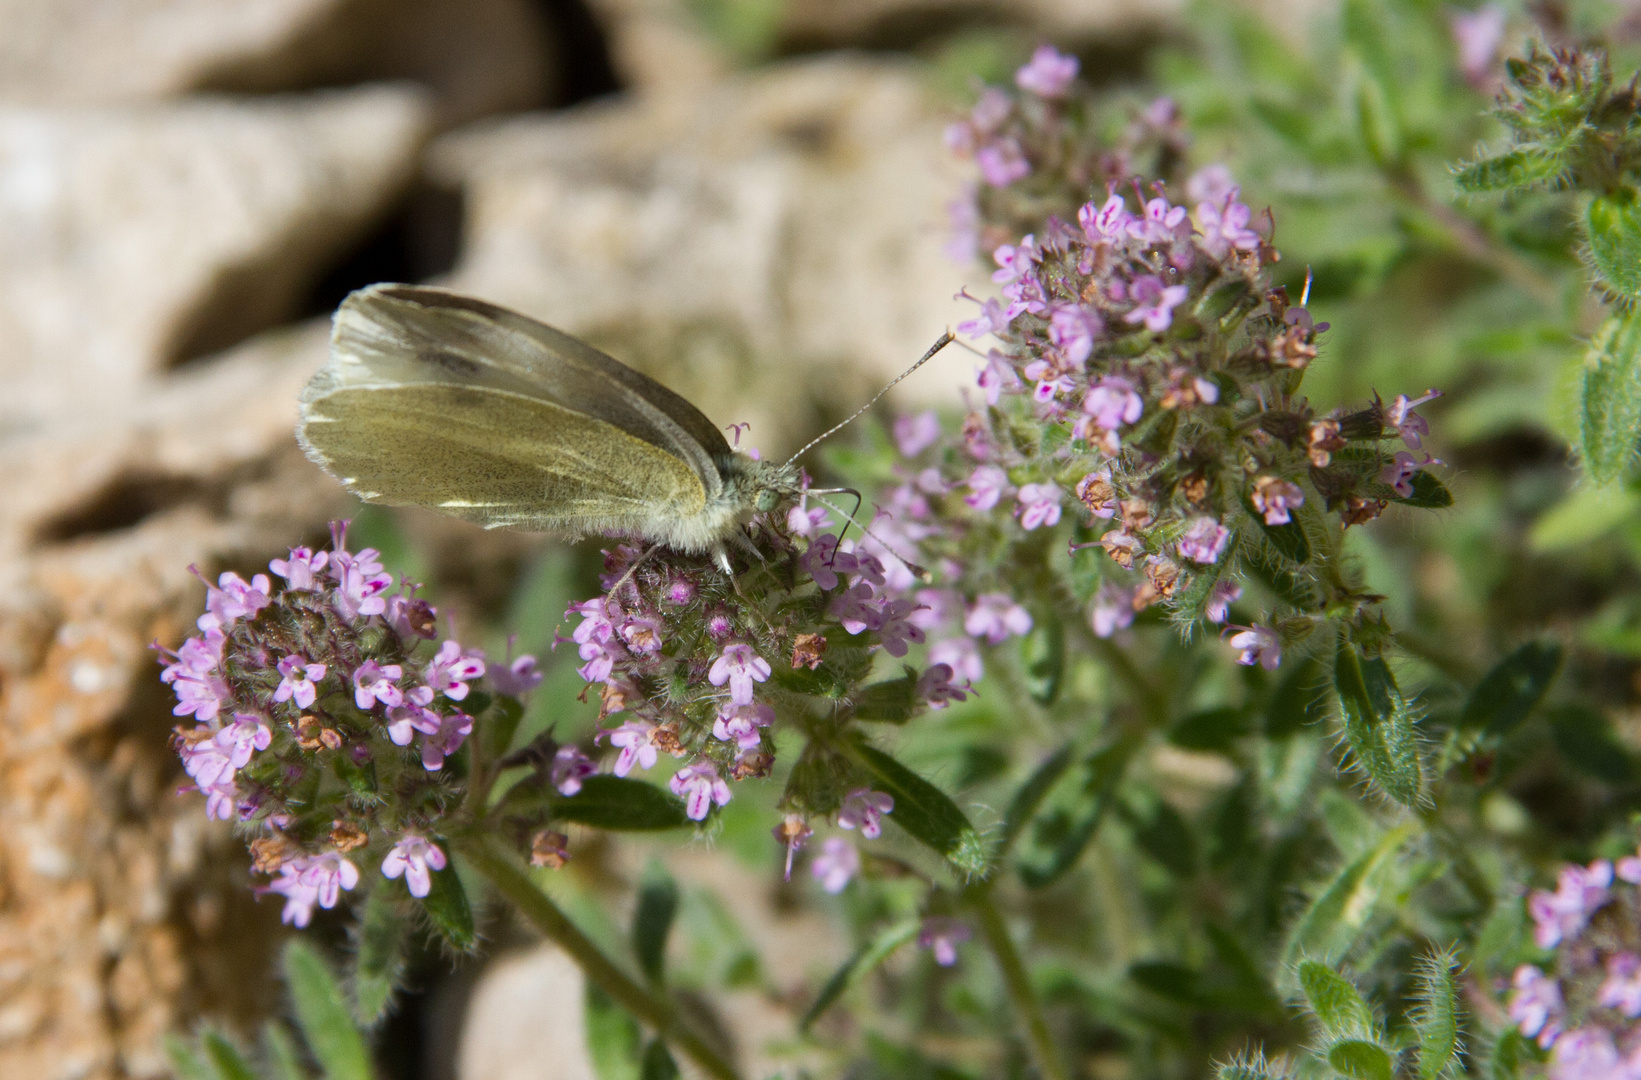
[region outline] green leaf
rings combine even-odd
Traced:
[[[1297,149],[1306,150],[1312,141],[1312,119],[1307,111],[1265,97],[1257,97],[1249,103],[1249,112],[1273,132]]]
[[[916,679],[909,675],[900,678],[873,683],[863,688],[855,699],[854,716],[860,720],[903,724],[917,712]]]
[[[1292,736],[1306,726],[1322,718],[1327,704],[1327,677],[1317,656],[1307,656],[1284,664],[1285,672],[1266,709],[1265,733],[1268,738],[1282,739]]]
[[[1637,433],[1641,428],[1641,319],[1635,311],[1609,316],[1597,333],[1585,355],[1580,401],[1579,449],[1586,472],[1597,485],[1608,484],[1628,474],[1636,456]]]
[[[640,1074],[641,1080],[676,1080],[679,1076],[679,1069],[664,1042],[659,1039],[653,1039],[645,1050]]]
[[[428,895],[419,901],[440,935],[453,947],[462,951],[470,951],[477,942],[472,912],[462,883],[452,859],[444,869],[431,873],[431,887]],[[441,846],[448,852],[449,844],[441,842]]]
[[[1085,779],[1077,800],[1068,813],[1040,815],[1034,828],[1033,843],[1019,856],[1018,871],[1022,880],[1029,888],[1040,889],[1056,881],[1074,865],[1098,830],[1112,804],[1127,765],[1138,745],[1137,738],[1122,739],[1091,754],[1083,765]]]
[[[1641,207],[1633,198],[1605,196],[1592,199],[1586,211],[1585,221],[1590,260],[1605,285],[1613,291],[1630,299],[1641,299]]]
[[[403,975],[403,952],[408,921],[393,898],[392,889],[378,887],[372,890],[364,904],[358,922],[352,931],[354,947],[353,965],[349,982],[354,1016],[359,1024],[367,1029],[382,1021]]]
[[[1020,645],[1025,668],[1025,686],[1036,702],[1050,706],[1058,699],[1064,676],[1066,651],[1064,629],[1058,615],[1052,608],[1037,615],[1032,630]]]
[[[586,985],[584,1015],[587,1044],[594,1072],[599,1080],[640,1080],[642,1034],[636,1020],[605,992],[589,981]]]
[[[1006,852],[1035,813],[1050,790],[1071,764],[1073,749],[1068,743],[1043,761],[1016,791],[1005,814],[1003,836],[999,854]]]
[[[1216,1080],[1284,1080],[1289,1075],[1286,1070],[1267,1061],[1262,1052],[1255,1051],[1252,1055],[1244,1055],[1218,1066],[1215,1075]]]
[[[1379,870],[1385,866],[1411,834],[1413,826],[1405,824],[1388,832],[1371,848],[1344,866],[1318,895],[1295,925],[1284,952],[1287,963],[1307,954],[1329,957],[1343,952],[1372,914],[1379,894]]]
[[[187,1040],[176,1034],[166,1034],[163,1039],[163,1045],[167,1056],[179,1080],[216,1080],[211,1071],[195,1051],[194,1046]]]
[[[1533,551],[1541,553],[1559,552],[1585,545],[1641,516],[1641,493],[1625,484],[1602,486],[1586,483],[1578,486],[1561,501],[1543,513],[1533,522],[1529,534],[1529,544]]]
[[[1204,929],[1217,958],[1234,979],[1238,997],[1248,1011],[1281,1014],[1282,1008],[1279,996],[1257,963],[1238,938],[1216,923],[1208,921]]]
[[[1208,751],[1223,751],[1228,749],[1236,739],[1252,733],[1251,719],[1245,710],[1231,706],[1200,711],[1182,718],[1167,734],[1168,741],[1188,749]]]
[[[610,775],[596,775],[584,779],[580,791],[575,796],[554,800],[552,807],[553,818],[614,831],[651,831],[682,827],[690,824],[682,800],[649,783]]]
[[[1380,790],[1405,806],[1416,804],[1422,788],[1422,772],[1413,717],[1382,658],[1363,658],[1351,644],[1341,638],[1335,665],[1335,684],[1342,706],[1344,732],[1359,767]]]
[[[264,1058],[268,1064],[272,1080],[309,1080],[307,1072],[301,1063],[299,1050],[293,1037],[283,1024],[271,1021],[264,1025],[262,1036]]]
[[[1564,651],[1559,643],[1538,641],[1525,643],[1500,662],[1483,677],[1469,697],[1460,716],[1460,726],[1467,728],[1484,728],[1488,734],[1501,738],[1515,729],[1541,701],[1559,670]]]
[[[1263,515],[1248,502],[1246,509],[1269,544],[1283,559],[1291,563],[1301,565],[1308,563],[1312,555],[1310,544],[1302,526],[1296,519],[1280,525],[1266,525]]]
[[[1412,1016],[1419,1047],[1418,1067],[1420,1080],[1436,1080],[1456,1057],[1459,1047],[1457,993],[1455,974],[1458,963],[1455,953],[1447,950],[1439,950],[1422,958],[1414,971],[1414,996],[1416,1004]]]
[[[896,923],[883,930],[870,942],[851,957],[828,979],[800,1022],[799,1031],[805,1034],[812,1024],[852,985],[917,936],[922,922],[913,917]]]
[[[1628,784],[1636,779],[1636,763],[1627,746],[1617,737],[1607,716],[1599,711],[1580,702],[1555,709],[1550,716],[1551,730],[1557,749],[1571,766],[1588,775],[1611,784]]]
[[[1392,1056],[1385,1048],[1374,1042],[1364,1040],[1346,1039],[1333,1043],[1327,1050],[1327,1059],[1336,1071],[1352,1080],[1393,1080]]]
[[[652,982],[659,985],[664,981],[666,942],[678,908],[679,896],[676,883],[659,862],[652,862],[646,871],[640,886],[631,932],[634,951],[641,968]]]
[[[947,858],[959,870],[971,877],[981,875],[986,869],[986,853],[981,839],[965,815],[946,794],[887,754],[863,742],[847,743],[847,752],[873,776],[873,787],[892,796],[895,802],[890,819],[912,836]]]
[[[1128,972],[1130,978],[1154,994],[1190,1007],[1196,1007],[1204,1004],[1206,997],[1201,973],[1182,965],[1164,961],[1142,961],[1131,965]]]
[[[201,1046],[217,1080],[257,1080],[256,1072],[240,1051],[220,1032],[208,1029],[201,1036]]]
[[[1306,960],[1299,965],[1298,975],[1300,984],[1311,1009],[1330,1037],[1371,1037],[1376,1034],[1376,1026],[1371,1010],[1350,981],[1324,964],[1314,960]]]
[[[1488,1075],[1493,1080],[1521,1080],[1523,1060],[1531,1061],[1533,1056],[1530,1043],[1515,1027],[1506,1027],[1495,1042],[1490,1055]]]
[[[1456,169],[1453,175],[1454,184],[1460,191],[1474,193],[1539,187],[1561,172],[1562,162],[1560,156],[1535,149],[1516,149],[1503,154],[1473,162]]]
[[[342,990],[328,966],[311,944],[300,936],[287,942],[283,956],[283,968],[294,1011],[305,1040],[328,1080],[371,1080],[373,1075],[364,1039],[352,1021]]]
[[[1442,509],[1453,505],[1453,497],[1446,487],[1429,470],[1419,469],[1408,480],[1413,492],[1407,497],[1394,497],[1391,501],[1404,505],[1417,508]]]

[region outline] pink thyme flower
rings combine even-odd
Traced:
[[[1003,188],[1031,174],[1031,166],[1025,157],[1018,141],[1012,137],[1005,137],[982,146],[976,153],[975,160],[986,183],[993,187]]]
[[[722,741],[734,741],[741,750],[754,749],[761,745],[761,729],[771,725],[775,718],[774,709],[763,703],[755,702],[747,705],[730,704],[721,707],[713,727],[713,736]]]
[[[1223,260],[1232,250],[1253,251],[1259,248],[1261,241],[1259,234],[1248,227],[1252,212],[1246,205],[1235,201],[1237,191],[1233,188],[1220,202],[1201,202],[1197,208],[1198,220],[1203,229],[1202,246],[1214,258]]]
[[[1535,890],[1528,897],[1528,910],[1535,923],[1535,942],[1542,948],[1551,948],[1580,934],[1592,914],[1610,899],[1613,868],[1609,861],[1600,859],[1592,862],[1587,867],[1567,866],[1559,873],[1556,891]]]
[[[309,925],[314,907],[319,903],[318,887],[302,880],[299,865],[306,860],[293,860],[280,867],[281,876],[265,887],[262,891],[278,893],[287,897],[282,913],[282,923],[302,929]]]
[[[359,872],[353,864],[339,853],[333,851],[310,857],[300,857],[280,867],[282,878],[268,885],[268,890],[285,894],[288,900],[281,920],[301,928],[308,924],[315,903],[323,909],[335,908],[342,890],[352,890],[359,881]]]
[[[357,707],[363,710],[371,710],[377,701],[390,707],[402,705],[403,697],[401,690],[393,684],[401,678],[404,669],[399,665],[380,665],[373,659],[368,659],[353,674],[354,695]]]
[[[1109,638],[1118,630],[1132,625],[1135,613],[1133,609],[1134,589],[1107,580],[1101,586],[1094,599],[1090,614],[1091,627],[1098,637]]]
[[[237,791],[232,781],[226,781],[199,788],[207,796],[206,811],[208,819],[226,821],[231,820],[236,814]]]
[[[597,597],[578,604],[574,604],[567,608],[565,614],[566,618],[578,615],[583,619],[572,631],[572,640],[578,644],[584,644],[595,641],[600,643],[610,641],[616,634],[615,627],[608,614],[604,597]]]
[[[1507,16],[1503,7],[1496,3],[1489,3],[1470,11],[1460,9],[1449,11],[1450,28],[1458,53],[1459,67],[1465,78],[1472,86],[1481,89],[1486,87],[1505,32]]]
[[[1023,636],[1031,630],[1033,623],[1032,616],[1006,593],[996,592],[981,595],[977,597],[964,622],[964,630],[972,636],[983,638],[990,644],[997,645],[1011,635]]]
[[[915,457],[938,441],[941,433],[938,417],[932,409],[915,415],[897,417],[893,426],[894,439],[903,457]]]
[[[445,640],[428,665],[424,676],[428,684],[452,700],[459,701],[465,699],[469,692],[468,682],[485,675],[486,666],[481,654],[474,652],[465,652],[456,640]]]
[[[861,865],[860,855],[854,845],[844,838],[833,836],[824,840],[821,853],[816,856],[811,866],[812,874],[826,892],[834,895],[842,892],[852,878],[859,872]]]
[[[1443,396],[1442,391],[1431,388],[1424,395],[1411,399],[1404,395],[1398,395],[1385,413],[1388,426],[1395,428],[1406,445],[1413,449],[1421,448],[1423,438],[1429,435],[1428,420],[1413,411],[1420,405]]]
[[[669,788],[677,795],[685,800],[687,817],[696,821],[704,820],[714,803],[720,806],[727,805],[732,796],[728,786],[719,775],[715,764],[703,758],[699,758],[680,769],[669,781]]]
[[[1018,87],[1045,99],[1056,99],[1064,97],[1078,74],[1079,62],[1077,57],[1060,53],[1051,45],[1043,44],[1035,50],[1029,62],[1015,72],[1015,82]]]
[[[895,801],[891,795],[863,787],[850,792],[844,799],[837,818],[838,825],[845,829],[854,829],[858,827],[865,838],[874,839],[881,835],[881,815],[892,813]]]
[[[657,760],[657,748],[653,738],[655,726],[642,720],[628,720],[619,727],[601,733],[600,737],[607,736],[610,745],[622,748],[613,769],[614,774],[619,777],[627,776],[635,764],[646,770],[653,767]]]
[[[1062,495],[1060,488],[1053,484],[1028,483],[1022,486],[1017,496],[1020,507],[1020,523],[1022,528],[1028,531],[1041,527],[1053,527],[1061,518],[1060,502]]]
[[[884,650],[891,656],[898,658],[906,656],[908,650],[908,643],[921,644],[925,641],[925,632],[910,617],[921,607],[916,601],[909,599],[898,599],[887,602],[882,608],[878,630]]]
[[[828,612],[836,618],[850,634],[859,634],[867,630],[875,630],[881,626],[882,610],[871,586],[863,581],[839,592],[828,605]]]
[[[636,655],[651,655],[659,652],[663,643],[661,633],[662,622],[647,613],[625,617],[619,629],[620,636],[628,649]]]
[[[474,722],[472,717],[459,711],[440,718],[440,726],[437,732],[423,734],[421,759],[424,769],[430,772],[439,771],[447,758],[456,752],[473,730]]]
[[[583,780],[598,773],[597,765],[575,745],[566,745],[559,748],[552,764],[551,781],[555,789],[562,795],[568,797],[576,795],[581,789]]]
[[[1115,241],[1126,234],[1129,224],[1133,219],[1122,196],[1112,193],[1104,203],[1098,207],[1091,201],[1079,209],[1078,220],[1090,244]]]
[[[300,654],[290,654],[278,662],[277,669],[282,678],[273,695],[274,702],[293,701],[299,709],[311,708],[317,695],[315,683],[323,679],[327,670],[326,665],[309,663]]]
[[[1199,203],[1222,204],[1227,198],[1234,199],[1239,189],[1229,168],[1222,163],[1212,163],[1198,170],[1187,179],[1185,191],[1189,200]]]
[[[1128,221],[1126,226],[1129,236],[1148,244],[1159,244],[1174,239],[1183,228],[1189,229],[1186,207],[1171,205],[1166,198],[1159,196],[1146,202],[1143,214]],[[1187,291],[1184,286],[1177,286],[1183,293]]]
[[[838,552],[838,537],[829,533],[814,538],[798,561],[799,568],[810,576],[822,590],[829,591],[837,587],[840,581],[839,575],[848,572],[854,565],[854,560]]]
[[[539,669],[536,657],[529,654],[522,654],[504,665],[493,665],[487,670],[492,685],[497,692],[516,698],[534,689],[543,681],[544,675]]]
[[[987,334],[1001,334],[1007,330],[1013,317],[1008,314],[1002,304],[996,298],[989,298],[981,304],[981,312],[976,318],[959,323],[957,327],[959,332],[971,337],[981,337]]]
[[[983,664],[977,644],[971,637],[961,636],[938,641],[929,647],[929,659],[932,664],[948,666],[954,671],[954,677],[966,683],[978,682],[983,676]]]
[[[720,655],[715,659],[708,672],[708,681],[715,686],[729,685],[732,702],[743,705],[752,703],[755,684],[766,681],[772,672],[769,663],[755,653],[749,644],[733,644],[725,647]]]
[[[1215,564],[1223,554],[1230,540],[1230,531],[1213,518],[1204,516],[1194,519],[1178,543],[1178,551],[1182,557],[1201,564]]]
[[[1229,637],[1229,645],[1241,651],[1235,662],[1244,666],[1251,666],[1257,663],[1266,670],[1274,670],[1279,666],[1281,655],[1280,642],[1274,631],[1264,627],[1255,626],[1243,627],[1232,626],[1227,628],[1227,632],[1233,630],[1238,631]]]
[[[328,566],[329,554],[324,551],[315,552],[307,547],[290,548],[289,560],[275,559],[270,561],[269,569],[286,581],[286,589],[305,591],[315,591],[319,575]]]
[[[993,259],[999,268],[992,276],[994,283],[1007,284],[1031,275],[1037,254],[1034,234],[1027,234],[1018,245],[1001,244],[993,251]]]
[[[1632,1080],[1637,1074],[1635,1068],[1621,1057],[1610,1032],[1604,1028],[1591,1025],[1568,1032],[1556,1040],[1548,1072],[1549,1080]]]
[[[611,675],[616,660],[621,658],[624,651],[616,642],[604,643],[593,639],[581,645],[578,650],[580,657],[587,662],[576,670],[582,679],[590,683],[607,681]]]
[[[1204,610],[1205,617],[1211,622],[1218,623],[1224,622],[1228,616],[1229,606],[1242,596],[1243,590],[1239,584],[1227,578],[1220,578],[1211,588]]]
[[[934,663],[920,676],[916,686],[917,694],[934,710],[942,709],[952,701],[964,702],[974,689],[968,683],[958,684],[953,681],[955,673],[953,666],[946,663]]]
[[[1523,1035],[1537,1038],[1541,1047],[1549,1047],[1559,1034],[1563,1004],[1559,984],[1534,965],[1522,965],[1516,969],[1513,978],[1514,989],[1508,1003],[1509,1016]]]
[[[227,758],[231,770],[241,769],[247,764],[255,751],[267,749],[271,743],[271,730],[261,716],[236,711],[233,721],[219,730],[212,740]]]
[[[1105,376],[1092,386],[1084,399],[1082,410],[1091,417],[1095,426],[1108,431],[1115,431],[1125,424],[1132,424],[1138,421],[1143,412],[1144,403],[1132,381],[1122,376]]]
[[[215,617],[214,625],[225,629],[238,619],[251,616],[270,604],[271,582],[266,574],[256,574],[249,583],[233,572],[225,572],[219,576],[218,585],[212,586],[207,581],[207,614]],[[190,569],[198,576],[198,569],[190,565]],[[202,620],[200,630],[209,629]]]
[[[1136,307],[1124,315],[1124,321],[1130,323],[1144,323],[1151,332],[1162,332],[1171,326],[1173,309],[1183,303],[1189,294],[1189,287],[1182,285],[1165,286],[1157,275],[1142,275],[1131,283],[1129,291]],[[1183,208],[1176,209],[1183,214]]]
[[[409,745],[417,732],[427,735],[437,734],[442,728],[442,718],[428,707],[434,699],[434,691],[430,686],[421,685],[404,692],[401,704],[387,709],[387,731],[390,739],[395,745],[404,746]]]
[[[970,493],[964,497],[964,501],[973,508],[984,511],[995,507],[1003,494],[1011,489],[1006,471],[996,466],[980,465],[971,474],[968,481]]]
[[[1641,958],[1634,953],[1622,952],[1609,957],[1606,964],[1607,976],[1598,993],[1598,1004],[1615,1009],[1631,1019],[1641,1015]]]
[[[957,946],[972,938],[972,931],[965,923],[952,918],[932,916],[924,919],[918,940],[920,946],[931,949],[938,965],[946,967],[954,966],[957,961]]]
[[[411,896],[421,898],[428,896],[431,889],[431,873],[444,870],[448,862],[444,853],[434,842],[408,831],[389,851],[381,865],[381,873],[390,880],[403,876]]]
[[[222,707],[232,699],[232,692],[220,675],[213,672],[196,676],[190,675],[173,675],[171,681],[179,703],[173,708],[173,716],[193,715],[197,721],[208,722],[214,720],[219,714]]]
[[[829,512],[822,507],[806,508],[806,498],[792,507],[788,513],[787,520],[788,530],[794,534],[810,539],[829,525]]]
[[[1052,310],[1049,333],[1050,341],[1064,356],[1066,360],[1075,365],[1082,365],[1092,353],[1095,340],[1104,330],[1104,323],[1098,312],[1090,308],[1074,304],[1057,304]]]
[[[383,594],[393,585],[393,577],[385,572],[375,549],[366,548],[354,555],[344,550],[335,550],[330,557],[330,571],[337,584],[333,599],[334,606],[345,618],[352,619],[365,616],[382,615],[386,609],[386,599]]]
[[[1616,860],[1614,872],[1616,877],[1620,880],[1634,884],[1641,884],[1641,857],[1633,856],[1627,856]]]
[[[432,640],[436,633],[436,612],[432,605],[420,598],[402,593],[387,597],[382,618],[402,640],[409,642],[414,639]]]
[[[1287,524],[1291,519],[1290,511],[1304,503],[1304,492],[1294,483],[1265,475],[1256,480],[1251,498],[1255,508],[1262,514],[1266,525]]]
[[[1406,451],[1398,451],[1377,477],[1378,482],[1391,486],[1400,498],[1410,498],[1413,493],[1412,477],[1420,470],[1421,464],[1412,454]]]

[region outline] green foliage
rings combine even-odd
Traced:
[[[1335,687],[1341,703],[1344,734],[1359,769],[1380,791],[1404,805],[1414,805],[1422,792],[1422,772],[1414,717],[1382,658],[1363,658],[1354,646],[1341,641],[1335,664]]]
[[[906,920],[891,925],[884,929],[840,966],[826,981],[799,1023],[799,1031],[804,1032],[853,985],[917,936],[920,924],[917,920]]]
[[[386,1016],[394,994],[403,977],[404,967],[403,957],[409,925],[387,888],[377,888],[367,897],[353,929],[353,952],[349,986],[353,1014],[359,1024],[367,1028],[373,1027]]]
[[[1457,955],[1453,950],[1439,950],[1424,957],[1415,969],[1415,1007],[1412,1018],[1417,1040],[1419,1080],[1435,1080],[1444,1073],[1461,1049],[1459,1026],[1457,974],[1460,965]]]
[[[432,871],[430,893],[420,900],[421,907],[440,936],[454,949],[464,951],[472,949],[476,942],[474,919],[464,886],[453,860],[443,870]]]
[[[1637,432],[1641,430],[1641,317],[1632,311],[1611,315],[1596,334],[1586,352],[1582,374],[1579,449],[1585,469],[1596,484],[1606,484],[1627,476],[1636,458]]]
[[[1586,211],[1585,228],[1588,239],[1590,262],[1599,284],[1625,300],[1641,299],[1641,211],[1633,197],[1617,198],[1602,196],[1591,200]]]
[[[585,994],[584,1019],[587,1044],[597,1080],[640,1080],[642,1034],[631,1014],[620,1008],[604,991],[589,982]]]
[[[364,1038],[355,1025],[340,984],[316,949],[303,938],[297,937],[287,943],[283,956],[283,969],[293,1010],[305,1041],[321,1068],[325,1080],[371,1080],[373,1073]]]
[[[574,796],[555,799],[551,808],[554,819],[615,831],[652,831],[684,827],[690,823],[682,801],[652,784],[637,780],[599,774],[584,780],[580,791]]]
[[[1474,688],[1460,715],[1460,725],[1469,728],[1480,728],[1495,736],[1506,736],[1525,719],[1544,697],[1560,668],[1563,655],[1562,646],[1552,642],[1530,642],[1521,646],[1490,670]]]
[[[1310,1008],[1328,1035],[1337,1038],[1370,1037],[1377,1028],[1371,1010],[1351,982],[1324,964],[1307,959],[1299,965],[1298,978]]]
[[[678,907],[679,897],[676,883],[660,863],[651,863],[640,885],[637,906],[634,913],[631,933],[634,952],[645,975],[655,984],[664,982],[666,944]]]
[[[978,876],[986,870],[986,854],[980,838],[966,816],[946,794],[887,754],[863,742],[851,746],[848,751],[873,778],[873,787],[892,796],[895,801],[891,820],[914,837],[948,859],[956,869],[968,876]]]

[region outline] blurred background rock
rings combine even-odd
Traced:
[[[172,719],[148,643],[177,644],[202,606],[202,589],[185,569],[250,571],[352,509],[337,487],[302,459],[291,436],[296,392],[326,352],[326,315],[349,290],[380,280],[432,281],[484,295],[584,335],[684,392],[718,422],[752,420],[751,441],[771,453],[789,450],[915,358],[960,311],[951,295],[972,271],[944,258],[945,203],[960,181],[942,153],[940,131],[973,70],[1003,71],[1044,37],[1080,52],[1095,80],[1130,79],[1181,14],[1178,0],[0,0],[0,648],[0,1076],[47,1080],[165,1075],[158,1039],[206,1014],[246,1025],[279,1003],[266,965],[279,936],[277,905],[255,903],[240,845],[175,788],[182,774],[166,744]],[[565,1079],[590,1075],[578,1041],[581,989],[572,967],[550,953],[523,951],[485,971],[430,962],[391,1028],[390,1076]],[[679,877],[716,890],[777,964],[766,986],[835,964],[843,945],[725,854],[699,851]],[[518,564],[539,546],[527,536],[481,536],[409,515],[428,552],[459,550],[466,579]],[[735,1007],[740,1029],[779,1040],[791,1027],[778,994],[749,992]],[[908,400],[947,400],[972,366],[957,353],[907,386]],[[637,851],[588,856],[608,873],[636,873]]]

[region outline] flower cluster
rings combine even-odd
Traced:
[[[386,878],[403,878],[412,896],[428,896],[432,873],[446,867],[446,854],[429,836],[460,799],[463,779],[450,763],[497,694],[518,696],[540,681],[533,658],[524,655],[501,665],[451,639],[429,648],[436,631],[436,611],[404,583],[397,588],[372,548],[350,553],[345,544],[345,523],[337,524],[329,552],[298,547],[268,567],[284,584],[276,589],[266,573],[247,580],[229,571],[207,586],[207,611],[198,620],[199,633],[164,655],[162,678],[176,693],[175,714],[194,723],[176,728],[174,742],[186,772],[206,801],[210,817],[236,821],[251,835],[256,870],[275,876],[265,890],[285,896],[284,921],[305,927],[315,906],[329,908],[359,883],[358,859],[377,859]]]
[[[1556,950],[1553,975],[1534,965],[1523,965],[1515,971],[1508,1003],[1509,1016],[1520,1032],[1550,1051],[1550,1080],[1634,1080],[1641,1077],[1641,888],[1641,855],[1611,861],[1603,859],[1562,868],[1555,890],[1536,890],[1527,899],[1537,945]]]

